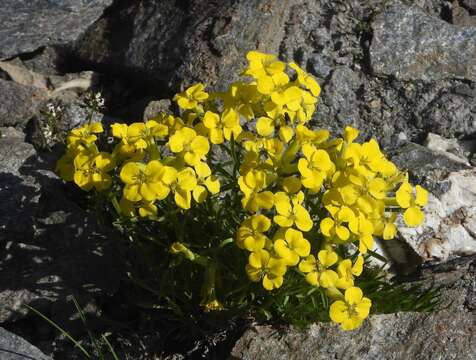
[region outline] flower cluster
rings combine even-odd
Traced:
[[[316,129],[309,125],[316,109],[320,88],[316,80],[294,63],[286,64],[272,55],[252,51],[247,54],[248,65],[242,74],[244,80],[234,83],[224,92],[207,93],[203,84],[196,84],[175,96],[174,100],[180,109],[180,117],[162,114],[146,122],[112,125],[111,132],[117,142],[111,152],[99,151],[96,141],[103,130],[101,124],[93,123],[74,130],[68,136],[66,153],[58,162],[58,170],[63,179],[74,182],[84,190],[111,191],[112,187],[120,188],[121,197],[118,203],[120,216],[158,218],[158,203],[167,203],[182,211],[201,205],[208,199],[220,206],[221,194],[239,191],[240,197],[237,212],[239,220],[235,230],[235,244],[248,260],[245,269],[233,269],[246,272],[249,279],[270,291],[281,287],[292,268],[309,286],[322,289],[333,302],[329,309],[329,317],[344,329],[355,329],[368,316],[372,303],[356,285],[364,267],[364,257],[374,246],[374,237],[393,240],[397,231],[395,223],[400,212],[407,226],[418,226],[425,218],[421,209],[427,202],[428,192],[418,185],[414,188],[408,181],[408,176],[387,159],[374,139],[362,143],[356,142],[359,131],[346,126],[341,137],[332,138],[328,130]],[[197,255],[176,239],[170,251],[207,266],[207,257]],[[211,299],[207,305],[218,303],[216,299]],[[231,161],[220,158],[225,153]]]

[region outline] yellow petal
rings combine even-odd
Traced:
[[[331,235],[331,231],[333,230],[335,222],[330,218],[328,217],[326,218],[325,218],[321,221],[320,226],[321,231],[325,236],[330,237]]]
[[[337,300],[331,304],[329,311],[329,315],[332,321],[336,322],[337,323],[341,323],[349,318],[348,315],[348,308],[346,303],[340,300]]]
[[[315,271],[314,271],[307,274],[306,273],[305,279],[310,285],[315,286],[320,286],[319,281],[318,273]]]
[[[197,203],[201,203],[206,200],[208,194],[207,189],[203,186],[197,186],[193,189],[192,194],[194,199]]]
[[[175,190],[174,199],[175,201],[178,206],[183,209],[189,209],[191,206],[191,196],[192,198],[191,192],[186,190],[181,189],[177,189]]]
[[[274,129],[274,127],[273,120],[267,117],[259,117],[256,123],[256,127],[257,133],[261,136],[265,137],[269,136],[273,133]]]
[[[411,227],[415,227],[420,225],[424,220],[424,215],[420,208],[416,206],[412,206],[405,210],[403,217],[406,224]]]
[[[338,258],[338,256],[334,251],[326,250],[320,250],[318,254],[319,262],[324,266],[327,268],[333,265],[337,262]]]
[[[305,273],[309,273],[315,271],[316,271],[317,267],[316,260],[314,256],[313,255],[309,255],[308,257],[302,260],[301,261],[299,264],[299,270]]]
[[[140,189],[139,185],[134,184],[132,185],[126,185],[123,190],[124,197],[128,200],[134,202],[136,202],[142,199],[142,197],[139,193],[139,189]]]
[[[137,182],[137,178],[140,176],[141,172],[141,167],[139,164],[132,162],[128,162],[130,163],[125,164],[121,170],[120,175],[121,180],[126,184],[134,184]]]
[[[416,185],[415,190],[416,190],[416,194],[415,203],[420,206],[425,206],[428,202],[428,191],[419,185]]]
[[[345,291],[345,299],[347,303],[352,305],[360,303],[362,299],[363,295],[363,293],[361,289],[357,287],[351,287]]]
[[[412,198],[412,188],[410,184],[406,182],[405,182],[403,183],[402,183],[398,190],[396,192],[396,200],[399,206],[403,208],[407,208],[410,206]]]

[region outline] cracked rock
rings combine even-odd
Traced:
[[[0,5],[0,21],[2,25],[0,29],[0,59],[8,58],[23,53],[32,52],[43,46],[53,44],[64,44],[75,40],[95,21],[100,17],[105,8],[111,4],[113,0],[88,0],[84,1],[70,0],[57,0],[53,1],[39,0],[1,0]]]
[[[371,63],[374,73],[382,75],[391,75],[400,80],[410,81],[417,79],[430,82],[451,78],[455,78],[476,81],[476,27],[457,27],[449,24],[442,20],[427,15],[417,6],[408,7],[401,4],[395,4],[385,9],[382,14],[378,15],[372,24],[373,32],[373,38],[370,50]]]
[[[476,253],[476,168],[471,167],[460,161],[447,156],[444,152],[432,150],[416,144],[409,144],[400,149],[399,154],[391,159],[401,168],[407,169],[413,181],[421,184],[430,191],[429,201],[424,210],[425,214],[425,222],[417,228],[406,228],[402,221],[399,227],[399,232],[402,239],[413,248],[423,261],[435,260],[444,261],[452,257]]]

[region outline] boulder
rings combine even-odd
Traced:
[[[0,327],[0,358],[3,360],[24,360],[28,359],[43,360],[51,360],[51,358],[43,353],[37,348],[22,338]]]
[[[433,82],[450,78],[455,78],[476,81],[476,27],[458,27],[451,25],[444,21],[428,15],[417,6],[408,7],[401,4],[396,4],[390,6],[375,18],[372,24],[373,36],[370,52],[371,65],[374,72],[379,75],[393,76],[398,79],[407,81],[418,80]]]
[[[42,102],[46,100],[46,93],[40,89],[32,86],[21,85],[12,81],[8,81],[0,79],[0,98],[2,99],[2,103],[0,107],[0,126],[6,127],[9,126],[18,126],[23,127],[38,110]]]
[[[0,29],[0,59],[9,58],[22,53],[32,52],[43,46],[54,44],[64,44],[75,40],[93,23],[100,17],[105,10],[114,0],[88,0],[84,1],[70,0],[58,0],[54,1],[38,0],[1,0],[0,5],[0,21],[2,25]]]
[[[92,26],[77,44],[76,53],[82,60],[109,69],[114,68],[122,73],[127,70],[134,79],[143,81],[158,88],[175,90],[199,81],[221,88],[230,83],[244,64],[244,56],[248,50],[259,49],[273,53],[278,53],[288,7],[291,1],[251,0],[208,2],[197,0],[182,2],[168,0],[156,2],[124,2],[116,6]]]

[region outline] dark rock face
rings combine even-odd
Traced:
[[[0,358],[3,360],[23,360],[27,359],[44,360],[51,360],[51,358],[42,353],[40,350],[23,339],[8,331],[0,327]]]
[[[46,94],[38,88],[23,85],[10,81],[0,79],[0,96],[1,100],[0,113],[0,126],[24,126],[35,113],[46,98]]]
[[[370,49],[371,63],[374,73],[382,75],[391,75],[400,80],[410,80],[437,81],[450,78],[466,79],[476,81],[476,28],[460,28],[429,16],[416,6],[408,7],[401,5],[395,5],[387,8],[372,22],[373,34],[372,45]]]
[[[2,0],[0,4],[0,21],[2,25],[0,29],[0,59],[8,58],[26,52],[31,52],[46,45],[71,42],[75,40],[95,21],[100,17],[104,9],[111,4],[113,0],[62,0],[58,1],[36,0]]]
[[[118,286],[119,281],[110,249],[113,234],[108,235],[99,229],[93,215],[86,212],[78,206],[72,198],[72,195],[52,171],[58,154],[38,154],[31,144],[25,143],[20,132],[8,131],[8,137],[0,139],[0,200],[2,204],[0,215],[0,243],[2,247],[2,255],[0,261],[0,322],[12,321],[24,317],[28,311],[23,305],[27,304],[48,313],[52,304],[57,301],[64,302],[67,296],[76,293],[93,295],[113,293]]]
[[[197,0],[179,2],[167,0],[158,2],[142,2],[130,1],[120,4],[90,28],[86,34],[77,45],[77,52],[82,59],[103,66],[114,66],[118,69],[126,69],[151,81],[159,82],[168,88],[176,90],[197,81],[203,81],[210,85],[222,86],[235,78],[235,73],[244,63],[244,55],[248,51],[256,48],[274,53],[278,52],[287,9],[291,1],[251,0],[208,2]]]
[[[283,328],[274,328],[270,326],[256,326],[248,330],[236,343],[229,359],[257,360],[272,359],[280,360],[295,359],[350,359],[381,360],[408,359],[429,360],[438,357],[442,359],[471,359],[476,357],[476,338],[472,335],[476,329],[476,282],[476,259],[475,256],[456,260],[448,264],[426,269],[419,281],[429,283],[433,282],[444,287],[445,304],[442,310],[430,314],[414,313],[403,313],[376,315],[371,316],[360,329],[348,332],[340,331],[336,325],[325,323],[318,323],[303,331],[287,327]]]

